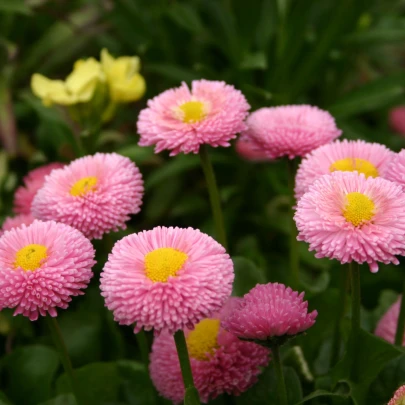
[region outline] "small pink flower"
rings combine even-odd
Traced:
[[[130,219],[130,214],[137,214],[140,210],[144,190],[142,177],[136,165],[129,159],[115,153],[97,153],[93,156],[88,156],[74,160],[62,169],[55,170],[48,176],[44,185],[33,200],[32,211],[34,217],[43,220],[53,220],[67,224],[79,230],[87,237],[91,239],[100,239],[105,232],[116,231],[120,228],[125,229],[125,222]]]
[[[72,297],[83,294],[82,290],[86,288],[92,276],[91,268],[94,264],[94,250],[90,241],[78,231],[66,225],[52,221],[47,222],[35,221],[30,225],[12,229],[4,234],[0,239],[0,309],[9,308],[16,308],[13,315],[21,314],[33,321],[37,319],[39,315],[44,316],[48,314],[53,317],[57,316],[56,307],[66,309]]]
[[[402,135],[405,135],[405,106],[400,106],[393,108],[389,113],[389,123],[392,129],[396,132]]]
[[[404,405],[405,403],[405,385],[404,385],[399,388],[398,388],[393,397],[389,402],[388,405]]]
[[[222,321],[222,325],[226,330],[243,339],[258,341],[264,341],[271,342],[274,337],[284,337],[296,335],[310,328],[315,322],[317,315],[317,311],[308,312],[308,302],[303,300],[304,295],[303,291],[301,294],[282,284],[276,283],[269,283],[267,284],[259,284],[238,300],[234,301],[233,307],[229,310],[227,315]]]
[[[19,187],[16,191],[14,197],[14,207],[13,209],[16,214],[30,214],[32,202],[38,190],[43,186],[46,176],[50,174],[52,170],[60,168],[64,166],[62,163],[52,163],[39,167],[29,172],[27,176],[23,177],[24,185]]]
[[[405,192],[405,148],[398,153],[393,155],[389,166],[385,178],[396,183],[401,186]]]
[[[248,129],[242,133],[241,138],[246,141],[250,140],[255,144],[260,145],[261,149],[266,155],[268,159],[275,159],[283,156],[287,156],[291,159],[297,156],[303,156],[322,145],[332,141],[341,135],[341,131],[336,126],[334,118],[327,112],[313,106],[305,105],[287,105],[289,106],[268,107],[262,108],[250,114],[247,120]]]
[[[236,138],[236,134],[247,128],[244,123],[250,107],[242,93],[232,86],[220,81],[197,80],[192,82],[191,91],[184,82],[180,87],[168,90],[148,101],[148,107],[140,112],[137,127],[140,137],[139,145],[144,146],[155,145],[155,152],[158,153],[164,150],[171,150],[170,156],[180,153],[198,153],[200,146],[204,144],[208,144],[214,147],[223,146],[230,146],[229,140]]]
[[[395,154],[383,145],[375,143],[368,143],[362,140],[352,141],[345,140],[334,142],[320,147],[305,156],[298,169],[295,182],[295,195],[297,200],[302,196],[317,179],[323,175],[331,173],[335,171],[356,171],[363,174],[367,177],[385,177],[388,172],[388,166]]]
[[[191,328],[202,319],[207,317],[219,310],[231,293],[234,276],[232,261],[223,247],[212,238],[198,230],[177,228],[157,227],[151,230],[129,235],[116,243],[101,275],[101,289],[106,305],[114,314],[114,319],[124,326],[136,323],[134,330],[135,334],[142,328],[149,330],[154,329],[157,334],[162,330],[167,330],[172,333],[185,327]]]
[[[14,228],[21,227],[23,224],[28,226],[29,225],[33,222],[35,218],[30,214],[22,214],[14,217],[7,217],[3,223],[0,233],[1,236],[4,232],[5,232]]]
[[[405,195],[400,186],[392,182],[381,178],[366,177],[362,173],[337,171],[329,175],[325,175],[318,179],[305,195],[298,201],[296,213],[294,218],[299,232],[298,240],[307,242],[311,251],[315,249],[317,258],[326,257],[339,260],[342,264],[355,261],[361,264],[367,262],[372,272],[378,272],[378,262],[400,264],[395,255],[405,255]]]
[[[376,335],[382,338],[390,343],[394,344],[399,314],[400,313],[401,297],[399,298],[387,311],[378,322],[375,332],[375,336]],[[402,344],[405,346],[405,336]]]
[[[261,146],[255,143],[253,139],[247,139],[243,137],[239,137],[235,144],[235,149],[238,154],[243,158],[250,161],[256,162],[260,162],[269,160],[266,155]]]
[[[186,331],[186,338],[194,382],[202,402],[206,403],[224,393],[232,395],[239,395],[256,383],[262,367],[268,366],[270,350],[254,343],[242,341],[232,334],[220,328],[220,317],[202,320],[193,331]],[[155,337],[150,358],[150,372],[153,383],[160,394],[177,404],[182,403],[184,396],[184,387],[177,353],[173,337],[167,333],[163,333],[159,336]]]

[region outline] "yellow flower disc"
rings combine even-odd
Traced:
[[[343,214],[347,221],[352,223],[356,227],[372,219],[375,213],[375,206],[373,202],[370,198],[363,194],[358,192],[351,192],[346,195],[347,200],[347,204],[344,209]]]
[[[195,123],[200,121],[204,119],[205,118],[204,105],[202,102],[196,101],[189,101],[179,106],[179,108],[183,114],[182,119],[183,123]]]
[[[91,176],[87,177],[85,177],[79,180],[72,186],[70,190],[70,194],[73,196],[83,196],[88,193],[96,191],[97,188],[96,188],[98,180],[97,177]]]
[[[17,268],[19,267],[26,271],[32,271],[38,269],[47,257],[47,247],[43,245],[37,244],[30,244],[20,249],[16,254],[15,259],[15,267]]]
[[[189,355],[193,358],[203,361],[208,360],[210,355],[219,347],[217,340],[218,335],[220,327],[220,321],[215,319],[204,319],[196,325],[195,329],[189,333],[187,339],[187,344]]]
[[[372,177],[374,178],[379,176],[379,173],[376,167],[370,162],[364,159],[356,158],[346,158],[344,159],[338,160],[332,164],[329,168],[330,172],[339,171],[351,171],[349,172],[356,171],[362,173],[367,177]]]
[[[154,282],[167,282],[168,278],[176,276],[177,272],[181,269],[188,258],[188,254],[172,248],[158,248],[145,255],[145,272],[147,277]]]

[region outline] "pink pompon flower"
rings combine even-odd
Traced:
[[[389,123],[391,128],[396,132],[402,135],[405,135],[405,106],[400,106],[393,108],[389,113]]]
[[[261,146],[255,143],[253,139],[248,139],[245,137],[239,137],[235,144],[235,149],[238,154],[243,158],[250,161],[257,162],[261,162],[269,160],[266,155]]]
[[[338,171],[328,175],[321,176],[298,202],[294,218],[299,232],[298,239],[309,243],[310,250],[315,250],[317,259],[325,257],[339,260],[342,264],[354,261],[360,263],[368,262],[371,272],[378,272],[378,262],[400,264],[395,255],[405,255],[405,195],[400,186],[392,182],[381,178],[365,177],[363,173]]]
[[[277,342],[281,342],[279,338],[287,338],[305,331],[313,325],[317,316],[317,311],[308,312],[308,302],[303,300],[304,292],[299,293],[284,285],[279,283],[269,283],[267,284],[259,284],[241,298],[235,301],[232,307],[222,321],[223,328],[242,339],[267,342],[271,345],[273,338],[277,338]]]
[[[12,217],[7,217],[3,223],[2,227],[0,231],[0,235],[1,235],[5,232],[14,228],[19,227],[24,224],[28,226],[29,225],[33,222],[35,218],[30,214],[23,214]]]
[[[394,344],[396,331],[400,310],[401,300],[400,296],[397,301],[393,304],[391,306],[378,322],[375,332],[375,335],[382,338],[390,343]],[[402,344],[405,346],[405,336]]]
[[[21,314],[33,321],[37,319],[39,315],[44,316],[48,314],[53,317],[57,316],[56,307],[66,309],[72,297],[83,294],[81,290],[86,288],[92,276],[91,268],[94,264],[94,250],[90,241],[78,231],[66,225],[52,221],[44,222],[35,220],[31,225],[12,229],[4,234],[0,239],[0,309],[9,308],[15,308],[14,315]]]
[[[244,392],[257,382],[262,367],[268,366],[270,350],[254,343],[241,341],[236,336],[220,328],[220,318],[203,319],[193,331],[186,331],[186,340],[190,356],[190,360],[194,382],[202,402],[206,403],[224,393],[232,395],[239,395]],[[173,336],[166,332],[155,338],[153,344],[150,359],[150,372],[151,378],[156,388],[161,395],[171,400],[175,404],[182,403],[184,396],[184,386]]]
[[[23,178],[24,185],[17,188],[14,197],[14,206],[13,211],[17,214],[30,214],[32,202],[38,190],[43,186],[46,176],[50,174],[52,170],[60,168],[65,166],[61,163],[54,162],[37,168],[29,172],[27,176]]]
[[[97,153],[93,155],[77,159],[62,169],[55,170],[48,176],[44,185],[37,194],[33,201],[32,210],[34,217],[43,220],[53,220],[67,224],[79,230],[87,237],[91,239],[100,239],[104,233],[127,227],[124,223],[130,219],[130,214],[137,214],[140,210],[144,190],[142,177],[137,167],[131,160],[116,153]]]
[[[405,385],[404,385],[397,389],[397,390],[394,394],[393,398],[389,401],[388,405],[404,405],[405,403]]]
[[[241,138],[247,140],[251,139],[256,144],[260,145],[262,150],[266,155],[269,160],[278,158],[283,156],[287,156],[292,159],[298,156],[303,156],[322,145],[332,141],[341,135],[341,131],[336,126],[334,118],[327,112],[316,107],[308,105],[286,105],[288,106],[268,107],[262,108],[250,114],[246,122],[248,129],[242,133]]]
[[[101,275],[101,289],[107,307],[113,311],[115,320],[124,325],[136,323],[134,332],[154,329],[157,334],[162,330],[167,330],[172,333],[185,327],[191,328],[202,319],[219,310],[231,293],[234,276],[232,261],[222,246],[209,236],[191,228],[190,229],[158,227],[151,230],[129,235],[116,243]]]
[[[220,81],[197,80],[192,82],[191,91],[184,82],[180,87],[168,90],[148,101],[148,107],[140,112],[137,127],[140,137],[139,145],[144,146],[155,145],[155,152],[159,153],[163,150],[171,150],[170,156],[180,153],[198,153],[200,146],[206,144],[216,147],[221,146],[225,147],[230,145],[229,141],[237,136],[235,135],[247,128],[244,122],[250,107],[243,94],[232,86]]]
[[[356,171],[363,174],[367,177],[384,177],[388,172],[388,167],[391,160],[395,154],[383,145],[376,143],[368,143],[362,140],[352,141],[344,140],[334,142],[320,147],[305,156],[298,169],[295,182],[295,195],[297,200],[302,196],[317,179],[323,175],[331,173],[335,171]]]
[[[398,153],[393,155],[389,166],[385,178],[396,183],[401,186],[405,192],[405,148]]]

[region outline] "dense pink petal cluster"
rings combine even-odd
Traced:
[[[397,389],[397,390],[394,394],[393,398],[389,401],[388,405],[403,405],[405,402],[405,385],[404,385]]]
[[[365,160],[375,167],[378,172],[378,175],[384,178],[388,172],[388,167],[391,160],[395,154],[383,145],[376,143],[370,143],[360,140],[354,141],[345,140],[334,142],[320,147],[308,154],[302,161],[297,171],[295,182],[295,196],[297,200],[302,196],[317,179],[323,175],[331,173],[331,166],[338,161],[345,159],[360,159]]]
[[[232,395],[239,395],[247,390],[256,383],[262,367],[268,366],[270,350],[254,343],[242,341],[232,334],[220,328],[217,339],[219,345],[207,360],[199,360],[191,357],[190,360],[194,382],[202,402],[206,403],[224,393]],[[178,404],[182,403],[184,396],[184,386],[173,336],[167,333],[163,333],[159,336],[155,337],[150,358],[150,372],[153,383],[160,394]]]
[[[137,166],[129,159],[115,153],[97,153],[92,156],[87,156],[73,161],[62,169],[54,170],[47,178],[44,185],[33,200],[32,212],[35,217],[42,220],[53,220],[67,224],[81,231],[86,237],[99,239],[105,233],[127,227],[124,223],[130,219],[129,215],[139,213],[142,202],[144,188],[141,174]],[[74,185],[86,178],[96,179],[94,186],[87,188],[87,192],[82,195],[72,195],[71,190]]]
[[[3,223],[2,227],[0,231],[0,235],[1,235],[5,232],[14,228],[19,227],[24,224],[28,226],[29,225],[33,222],[35,218],[30,214],[23,214],[12,217],[7,217]]]
[[[153,329],[158,333],[162,330],[167,330],[172,333],[185,327],[191,328],[202,319],[208,317],[220,309],[231,293],[234,276],[232,261],[222,246],[209,236],[195,229],[157,227],[151,230],[129,235],[116,243],[101,275],[101,289],[107,307],[113,311],[115,320],[124,325],[136,324],[134,331],[136,333],[142,328],[149,330]],[[148,253],[160,248],[171,248],[186,254],[188,258],[175,276],[168,278],[166,282],[154,282],[145,274],[145,257]]]
[[[148,107],[140,112],[137,127],[140,137],[139,145],[144,146],[155,145],[155,152],[159,153],[163,150],[171,150],[171,156],[181,153],[198,153],[200,146],[206,144],[216,147],[221,146],[225,147],[230,145],[229,141],[246,128],[244,121],[248,114],[249,106],[243,94],[232,86],[220,81],[197,80],[192,82],[190,90],[184,82],[180,87],[168,90],[148,101]],[[184,116],[180,107],[188,102],[201,102],[204,110],[200,118],[194,122],[184,122]]]
[[[260,145],[256,144],[252,139],[248,139],[245,137],[239,137],[235,144],[235,149],[238,154],[243,158],[250,161],[257,162],[265,161],[269,160]]]
[[[400,185],[405,192],[405,148],[398,153],[393,155],[387,173],[385,177],[389,180],[394,182]]]
[[[276,283],[270,283],[266,284],[259,284],[241,298],[235,301],[232,307],[222,321],[222,326],[228,331],[243,339],[260,340],[268,340],[274,337],[280,337],[286,335],[294,335],[303,332],[313,325],[317,316],[317,311],[308,312],[308,302],[303,300],[304,292],[299,293],[282,284]]]
[[[341,172],[337,171],[329,175],[322,176],[298,202],[296,213],[294,218],[299,232],[298,240],[307,242],[311,251],[315,249],[317,258],[327,257],[331,259],[338,259],[342,264],[354,261],[361,263],[367,262],[372,272],[378,271],[378,262],[400,264],[395,255],[405,255],[405,194],[397,184],[382,178],[367,178],[362,174],[355,172]],[[364,194],[375,204],[373,219],[357,227],[345,219],[344,212],[347,202],[346,195],[353,192]]]
[[[375,336],[376,335],[393,344],[394,344],[396,331],[400,310],[401,300],[401,296],[387,311],[378,322],[375,332]],[[402,344],[405,346],[405,336]]]
[[[78,231],[66,225],[52,221],[45,222],[35,221],[30,225],[12,229],[4,234],[0,239],[0,309],[9,308],[15,308],[14,315],[21,314],[33,321],[37,319],[39,315],[44,316],[48,314],[53,317],[57,316],[56,308],[66,309],[72,297],[83,294],[81,290],[86,288],[93,274],[91,268],[95,264],[94,257],[95,253],[91,242]],[[16,255],[22,248],[32,244],[41,245],[47,247],[47,256],[36,270],[26,270],[16,265]]]
[[[341,135],[341,131],[336,126],[334,118],[327,112],[316,107],[308,105],[287,105],[289,106],[268,107],[262,108],[254,112],[248,117],[247,122],[248,129],[242,133],[241,138],[247,141],[250,140],[255,144],[260,145],[262,150],[266,155],[268,159],[275,159],[283,156],[287,156],[291,159],[298,156],[303,156],[322,145],[332,141]]]
[[[32,202],[38,190],[43,186],[46,176],[50,174],[52,170],[61,168],[64,164],[55,162],[37,168],[29,172],[23,179],[24,185],[19,187],[16,191],[14,197],[14,207],[13,209],[16,214],[30,214]]]
[[[392,109],[389,114],[389,123],[392,129],[398,133],[404,135],[405,135],[405,106],[399,106]]]

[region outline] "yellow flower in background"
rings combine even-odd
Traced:
[[[95,58],[89,58],[85,60],[78,60],[74,65],[73,71],[68,76],[65,81],[59,80],[51,80],[40,74],[33,74],[31,81],[31,88],[34,94],[41,99],[44,105],[49,106],[53,104],[68,105],[73,105],[79,103],[84,103],[88,102],[92,99],[99,84],[105,82],[106,78],[100,63]]]
[[[101,64],[107,79],[110,93],[110,97],[113,102],[119,103],[123,103],[135,101],[139,99],[144,95],[146,88],[146,84],[143,76],[138,73],[140,69],[140,59],[137,57],[123,57],[113,58],[105,48],[101,52]]]

